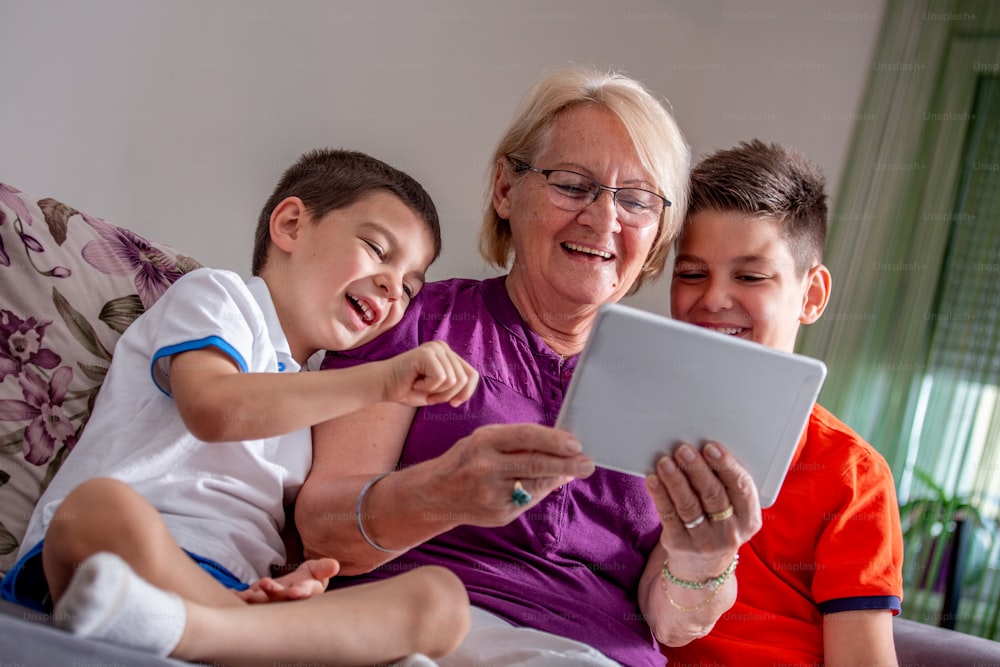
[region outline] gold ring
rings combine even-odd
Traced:
[[[719,512],[707,514],[711,522],[718,522],[723,521],[733,516],[734,512],[734,508],[731,503],[727,508]]]

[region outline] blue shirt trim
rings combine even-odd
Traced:
[[[152,357],[150,369],[152,379],[157,388],[167,396],[172,397],[171,392],[157,381],[157,376],[155,370],[156,365],[160,360],[183,352],[201,349],[208,347],[215,347],[230,356],[237,364],[242,372],[247,372],[248,366],[241,354],[231,345],[220,337],[215,335],[200,339],[167,346],[157,351]]]
[[[15,564],[0,581],[0,599],[43,613],[51,613],[51,602],[47,584],[41,564],[42,541],[33,547],[21,558]]]
[[[860,597],[841,598],[827,601],[818,605],[820,612],[825,615],[836,612],[866,610],[891,610],[895,616],[901,611],[901,599],[896,596],[864,596]]]
[[[234,575],[225,567],[213,560],[201,556],[185,549],[185,553],[203,569],[221,584],[227,588],[238,591],[248,590],[249,586]]]

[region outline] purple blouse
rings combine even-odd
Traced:
[[[361,577],[335,578],[333,582],[343,584],[384,577],[421,565],[432,564],[448,567],[464,581],[473,604],[520,626],[527,626],[584,642],[625,665],[663,665],[665,661],[637,604],[638,583],[661,530],[658,515],[641,478],[599,468],[590,478],[571,482],[503,528],[485,528],[463,525],[436,537]],[[503,277],[483,281],[456,279],[427,284],[409,307],[401,323],[393,330],[357,350],[328,354],[323,367],[345,367],[361,361],[387,358],[430,340],[444,340],[482,374],[480,384],[472,398],[457,409],[445,404],[417,410],[402,452],[400,467],[434,458],[481,425],[497,423],[554,424],[577,359],[563,360],[526,325],[507,294]],[[462,507],[455,507],[456,520],[461,520]]]

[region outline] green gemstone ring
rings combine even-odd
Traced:
[[[519,507],[522,507],[530,503],[532,499],[532,495],[526,490],[524,488],[520,480],[516,480],[514,488],[511,497],[514,504]]]

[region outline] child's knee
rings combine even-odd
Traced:
[[[81,484],[70,492],[54,512],[46,533],[46,545],[57,544],[64,548],[77,549],[81,551],[76,557],[85,557],[96,548],[109,547],[115,542],[121,540],[133,541],[139,535],[147,533],[157,524],[158,514],[139,494],[126,484],[110,478],[95,478]]]
[[[439,566],[425,566],[416,571],[423,576],[430,598],[443,605],[463,605],[468,606],[468,595],[465,587],[460,578],[447,568]]]
[[[425,566],[411,572],[417,583],[416,597],[420,602],[417,612],[421,627],[417,634],[428,642],[426,646],[422,647],[422,652],[436,658],[451,652],[459,645],[468,632],[471,623],[469,599],[464,585],[456,575],[446,568],[437,566]]]
[[[83,482],[71,490],[60,505],[60,509],[79,503],[85,504],[99,502],[113,504],[121,502],[129,502],[131,496],[137,495],[135,491],[127,484],[116,479],[105,477],[96,477]]]

